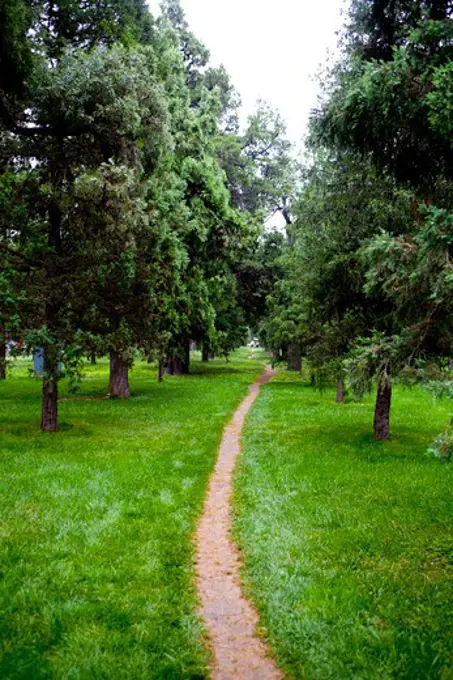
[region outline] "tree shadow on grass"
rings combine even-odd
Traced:
[[[419,433],[408,429],[400,430],[395,427],[393,437],[388,441],[376,441],[373,434],[371,424],[367,427],[363,424],[359,432],[356,424],[346,425],[342,423],[340,427],[333,427],[326,425],[317,431],[317,439],[321,452],[324,446],[327,451],[340,451],[344,445],[347,455],[351,455],[363,462],[374,464],[380,464],[397,461],[415,461],[419,462],[428,459],[424,454],[426,450],[426,442],[420,437]]]
[[[7,420],[3,419],[0,428],[0,440],[2,441],[1,452],[16,451],[16,441],[20,439],[20,453],[26,453],[24,446],[25,443],[32,444],[39,447],[42,443],[43,448],[47,451],[47,442],[51,439],[60,438],[60,435],[66,436],[70,435],[71,439],[82,439],[91,438],[99,434],[94,427],[89,427],[84,423],[72,422],[65,420],[59,423],[59,430],[55,433],[43,433],[40,428],[39,419],[34,420],[27,420],[26,424],[15,419]]]
[[[240,375],[249,374],[252,376],[260,372],[254,367],[236,367],[227,365],[223,366],[216,365],[211,367],[197,366],[193,367],[189,376],[183,376],[186,377],[216,377],[224,375],[226,376],[231,375]]]
[[[304,382],[301,380],[296,381],[286,380],[279,380],[278,375],[272,379],[267,385],[267,388],[278,389],[292,389],[290,390],[299,389],[304,389],[311,388],[315,392],[314,388],[312,386],[309,382]]]

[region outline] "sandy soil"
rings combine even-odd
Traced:
[[[212,675],[214,680],[279,680],[283,677],[268,654],[265,643],[256,635],[258,616],[251,604],[245,599],[241,591],[240,572],[241,564],[239,552],[231,539],[232,519],[231,499],[233,473],[240,450],[240,438],[246,415],[257,397],[262,384],[268,381],[275,373],[268,367],[259,380],[249,388],[249,394],[244,400],[225,429],[215,470],[211,478],[203,514],[196,534],[197,552],[197,586],[201,604],[199,612],[204,619],[213,653]]]

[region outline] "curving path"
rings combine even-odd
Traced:
[[[242,594],[240,584],[240,573],[241,563],[238,551],[231,538],[232,520],[231,498],[233,473],[240,450],[240,437],[247,413],[258,396],[261,385],[268,381],[276,373],[267,367],[265,373],[249,389],[249,393],[236,412],[224,432],[216,467],[211,478],[203,514],[196,534],[197,552],[197,586],[201,604],[199,611],[205,622],[213,652],[212,673],[214,680],[280,680],[283,676],[269,657],[264,642],[255,635],[259,616]]]

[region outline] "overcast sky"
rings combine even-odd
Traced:
[[[310,111],[316,105],[317,85],[313,80],[320,65],[325,63],[328,52],[335,52],[337,41],[336,32],[342,25],[341,10],[344,4],[343,0],[181,0],[191,29],[207,46],[211,53],[211,60],[214,65],[224,64],[242,98],[244,115],[251,112],[257,99],[266,99],[281,112],[287,122],[289,137],[297,143],[304,135]],[[157,4],[156,0],[151,0],[150,4],[153,10]]]

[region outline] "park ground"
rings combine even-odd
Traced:
[[[244,438],[244,449],[236,481],[236,533],[247,560],[244,575],[247,590],[257,604],[274,652],[289,677],[317,679],[453,679],[453,465],[440,462],[427,453],[427,447],[448,422],[452,402],[434,400],[420,389],[395,388],[392,412],[392,442],[374,442],[372,434],[373,398],[336,405],[334,389],[320,392],[309,386],[304,377],[282,373],[265,386],[248,420]]]
[[[218,359],[206,366],[195,360],[194,375],[157,382],[156,368],[140,362],[131,375],[132,399],[124,403],[105,399],[108,362],[85,366],[87,375],[77,396],[69,395],[64,381],[60,404],[61,431],[53,436],[39,432],[40,383],[27,376],[28,365],[22,362],[0,386],[0,526],[2,546],[0,554],[0,677],[5,680],[57,678],[193,679],[207,677],[209,658],[196,608],[193,536],[225,423],[265,363],[260,351],[239,350],[229,363]],[[307,385],[303,376],[280,373],[261,393],[247,421],[235,487],[235,532],[244,554],[244,585],[261,614],[261,630],[289,678],[453,678],[452,612],[453,564],[452,513],[452,467],[425,454],[428,444],[446,427],[452,403],[433,400],[421,390],[395,389],[391,443],[374,443],[371,433],[373,399],[336,405],[333,390],[320,392]]]
[[[12,370],[11,377],[0,386],[0,515],[1,519],[0,584],[0,678],[5,679],[71,678],[92,679],[205,678],[208,659],[196,610],[192,538],[224,426],[252,382],[262,369],[262,361],[248,359],[248,352],[239,352],[230,363],[218,359],[207,367],[195,362],[192,377],[170,378],[158,385],[156,368],[139,362],[131,377],[132,400],[125,402],[105,400],[108,371],[107,361],[100,361],[96,367],[86,366],[86,377],[77,396],[68,395],[66,381],[62,382],[60,409],[61,431],[54,435],[40,433],[40,382],[27,377],[28,363]]]

